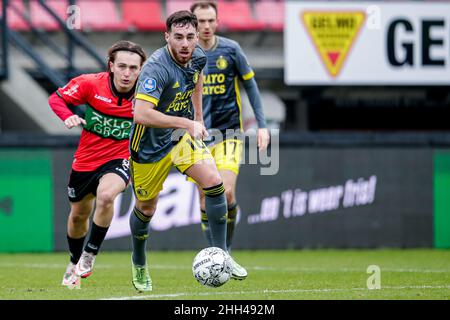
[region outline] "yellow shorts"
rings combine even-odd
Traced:
[[[242,140],[234,139],[228,139],[216,144],[209,147],[208,148],[211,154],[215,161],[218,170],[228,170],[234,172],[237,176],[239,173],[239,169],[242,157],[243,144]],[[192,178],[188,177],[187,180],[192,182],[196,182]]]
[[[238,176],[239,168],[242,157],[243,144],[241,140],[235,139],[229,139],[221,142],[221,143],[211,146],[209,149],[216,163],[218,170],[228,170],[233,172]]]
[[[202,140],[194,140],[187,132],[181,139],[164,158],[154,163],[138,163],[132,160],[130,162],[133,189],[137,199],[141,201],[147,201],[156,197],[163,188],[163,184],[169,173],[173,165],[182,173],[194,164],[202,160],[213,159],[212,155]]]

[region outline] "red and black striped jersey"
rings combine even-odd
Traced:
[[[94,74],[84,74],[73,79],[65,86],[56,91],[57,95],[62,98],[69,107],[84,104],[86,105],[85,119],[87,123],[83,128],[78,147],[75,153],[72,168],[77,171],[92,171],[107,162],[112,160],[121,158],[125,159],[129,158],[129,138],[133,120],[132,107],[132,103],[134,88],[128,93],[124,94],[118,93],[114,87],[111,76],[106,72]],[[63,120],[72,114],[67,114],[67,110],[54,110]]]

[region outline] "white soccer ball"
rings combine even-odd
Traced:
[[[204,249],[203,249],[198,253],[194,259],[192,267],[193,274],[196,280],[203,285],[211,287],[219,287],[226,283],[230,279],[232,271],[232,264],[230,255],[219,247],[209,247]]]

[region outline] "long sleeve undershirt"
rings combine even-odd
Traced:
[[[254,78],[250,79],[242,82],[246,91],[256,119],[259,128],[265,128],[267,127],[263,111],[262,106],[260,95],[260,93],[256,82]]]

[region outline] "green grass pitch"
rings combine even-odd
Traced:
[[[137,293],[132,286],[131,281],[130,252],[101,252],[97,258],[93,274],[88,278],[82,280],[82,288],[78,290],[69,290],[61,285],[62,276],[68,261],[68,255],[64,253],[0,254],[0,300],[72,300],[115,299],[126,300],[130,299],[147,300],[258,300],[343,299],[403,299],[450,299],[450,250],[413,249],[403,250],[379,249],[377,250],[300,250],[266,251],[234,251],[233,255],[239,263],[247,268],[249,275],[245,281],[231,280],[220,288],[208,288],[198,284],[192,275],[191,264],[196,252],[192,251],[149,252],[148,257],[153,284],[153,291],[149,293]],[[375,275],[366,271],[370,265],[379,266],[379,279],[380,289],[367,289],[368,278]]]

